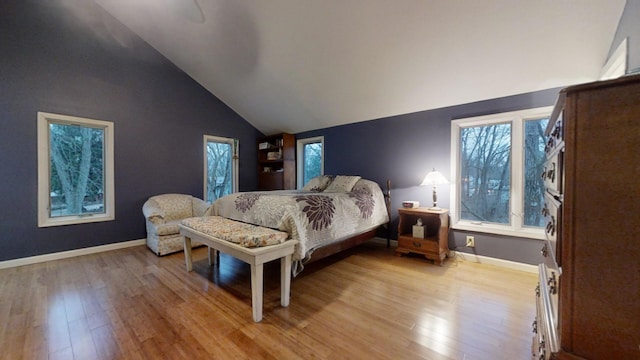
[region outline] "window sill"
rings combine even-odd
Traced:
[[[107,221],[111,221],[115,220],[115,215],[108,213],[106,214],[97,214],[81,216],[70,216],[53,218],[45,217],[39,220],[38,227],[49,227],[58,226],[79,224],[90,223],[102,222]]]
[[[527,228],[515,229],[509,227],[486,223],[476,224],[465,222],[459,222],[452,225],[451,230],[459,230],[476,232],[507,236],[526,238],[541,240],[545,240],[544,230],[542,229]]]

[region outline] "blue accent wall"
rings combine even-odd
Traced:
[[[202,143],[204,134],[236,138],[240,139],[240,191],[256,189],[256,139],[262,135],[236,113],[90,0],[5,0],[0,3],[0,261],[139,239],[146,237],[141,206],[150,195],[169,192],[189,193],[202,198],[203,166]],[[324,135],[325,139],[325,174],[358,174],[382,184],[388,179],[392,180],[393,209],[399,207],[402,200],[417,200],[424,204],[431,202],[431,191],[418,185],[433,166],[449,177],[450,169],[450,121],[456,119],[554,104],[558,88],[542,91],[380,119],[297,134],[298,138]],[[115,157],[116,221],[45,228],[37,228],[37,162],[36,115],[38,111],[49,112],[111,121],[115,123]],[[476,254],[533,264],[539,262],[540,240],[476,234]],[[615,49],[623,37],[629,37],[629,69],[640,69],[640,0],[628,0],[611,48]],[[451,231],[450,248],[472,252],[463,247],[465,232]],[[440,206],[449,207],[449,188],[441,187],[438,192]],[[397,224],[397,212],[392,211],[393,225]]]
[[[432,188],[419,186],[426,174],[433,168],[442,172],[450,181],[451,163],[451,121],[455,119],[554,105],[560,88],[547,90],[408,114],[300,133],[296,135],[297,139],[324,135],[325,151],[324,174],[341,175],[359,175],[377,182],[384,187],[388,178],[392,182],[392,226],[394,230],[392,238],[397,238],[397,210],[403,200],[418,200],[422,205],[432,206]],[[540,263],[541,240],[500,236],[475,233],[476,248],[464,248],[466,232],[451,231],[450,248],[465,252],[508,260],[532,264]],[[438,205],[449,209],[450,186],[439,186],[438,191]]]
[[[392,181],[392,209],[400,208],[402,200],[418,200],[422,204],[431,204],[431,190],[418,186],[428,171],[435,167],[448,177],[450,173],[450,156],[451,120],[482,115],[553,105],[560,88],[547,90],[414,113],[296,134],[297,139],[315,136],[325,136],[325,174],[348,174],[359,175],[376,181],[383,186],[388,178]],[[450,234],[449,247],[454,250],[501,259],[531,264],[541,263],[540,250],[543,244],[540,240],[452,230]],[[610,55],[624,38],[628,38],[628,72],[640,72],[640,0],[627,0],[615,37],[612,41]],[[450,188],[438,187],[438,205],[449,209]],[[465,237],[468,233],[475,236],[475,248],[465,248]],[[397,211],[392,210],[392,227],[397,226]],[[392,238],[398,237],[394,230]]]
[[[0,261],[145,238],[146,232],[141,207],[147,198],[155,194],[173,192],[203,197],[203,134],[237,138],[240,142],[240,190],[253,190],[256,186],[256,139],[261,136],[260,132],[93,2],[87,0],[61,1],[35,1],[9,0],[0,2]],[[39,111],[112,121],[115,127],[115,187],[116,221],[42,228],[37,228],[37,151],[36,118]]]

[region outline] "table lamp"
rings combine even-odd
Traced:
[[[441,208],[437,206],[437,185],[448,184],[448,180],[439,172],[434,169],[426,175],[421,185],[422,186],[433,185],[433,206],[428,210],[441,210]]]

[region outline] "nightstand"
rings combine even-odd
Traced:
[[[448,247],[449,213],[448,209],[430,210],[427,208],[401,208],[397,210],[399,214],[398,235],[398,246],[396,250],[396,255],[412,253],[422,254],[428,259],[434,260],[435,263],[441,266],[449,251]],[[413,227],[417,222],[420,218],[424,227],[424,238],[413,237]]]

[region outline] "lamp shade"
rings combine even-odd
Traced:
[[[420,185],[422,186],[433,185],[438,185],[447,184],[449,183],[447,179],[439,172],[434,169],[426,175],[423,181]]]

